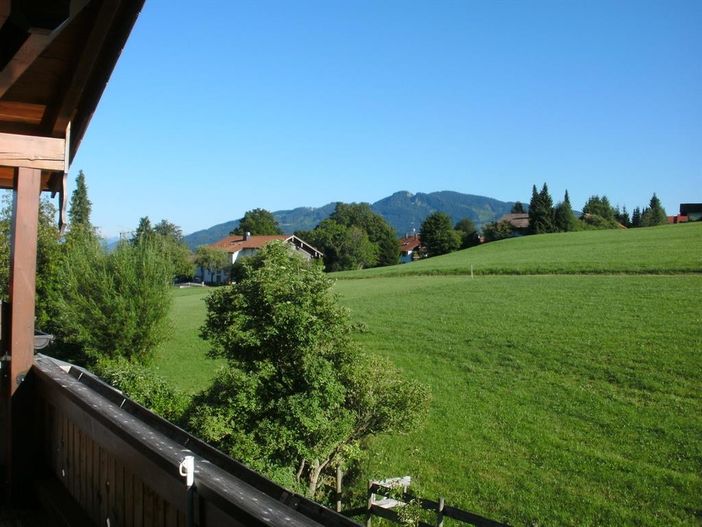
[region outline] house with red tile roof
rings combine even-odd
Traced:
[[[209,245],[209,247],[222,250],[228,254],[228,263],[232,265],[243,258],[256,254],[259,250],[272,241],[281,241],[289,245],[291,249],[307,259],[319,259],[323,257],[323,253],[295,235],[253,235],[246,233],[242,235],[230,235]],[[226,283],[230,278],[229,269],[212,272],[203,268],[198,268],[197,274],[205,283]]]
[[[400,263],[408,263],[421,257],[422,249],[421,241],[418,234],[413,234],[415,235],[405,237],[400,239]]]

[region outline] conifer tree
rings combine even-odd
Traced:
[[[89,231],[93,230],[90,219],[92,205],[88,197],[84,173],[80,170],[76,179],[76,187],[72,193],[69,205],[68,212],[69,221],[72,228],[82,227]]]
[[[568,193],[568,191],[566,190],[563,202],[559,203],[555,210],[554,219],[555,229],[559,231],[568,232],[576,230],[577,223],[577,219],[573,213]]]
[[[631,223],[631,227],[640,227],[641,225],[641,211],[639,207],[635,207],[633,211],[632,210]]]
[[[140,218],[139,223],[131,241],[134,244],[144,239],[152,237],[154,233],[149,217],[145,215],[145,217]]]
[[[649,207],[648,207],[642,212],[641,219],[641,226],[653,226],[667,224],[667,215],[658,197],[654,193],[650,201]]]
[[[518,201],[516,202],[515,202],[511,209],[511,213],[525,213],[524,205],[519,201]]]
[[[535,234],[554,232],[554,215],[553,202],[548,190],[547,184],[545,182],[540,192],[537,192],[536,186],[533,185],[531,201],[529,207],[529,229],[530,233]]]

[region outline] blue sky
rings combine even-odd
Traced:
[[[140,216],[173,221],[187,233],[240,217],[255,206],[274,210],[321,205],[334,201],[375,201],[396,191],[425,192],[451,190],[509,200],[528,201],[532,185],[547,182],[556,201],[568,188],[574,207],[579,209],[590,194],[606,194],[615,205],[644,206],[656,191],[669,213],[675,213],[681,201],[702,201],[702,7],[700,0],[622,1],[429,1],[391,0],[205,1],[147,0],[71,169],[71,187],[79,168],[85,172],[93,207],[93,221],[108,237],[134,229]]]

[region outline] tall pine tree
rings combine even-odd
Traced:
[[[641,211],[639,207],[635,207],[632,213],[631,220],[631,227],[640,227],[641,225]]]
[[[564,232],[568,232],[576,230],[577,223],[577,219],[573,213],[568,193],[568,191],[566,190],[563,202],[559,203],[555,209],[554,218],[555,229]]]
[[[76,179],[76,187],[71,196],[68,212],[69,221],[72,229],[83,228],[87,231],[92,231],[92,226],[90,220],[92,205],[88,197],[84,173],[80,170]]]
[[[537,192],[536,186],[533,184],[531,201],[529,207],[529,231],[533,234],[539,234],[553,232],[555,231],[554,222],[554,215],[553,202],[548,190],[547,184],[545,182],[540,192]]]
[[[654,193],[647,208],[643,212],[641,216],[641,226],[654,226],[667,224],[667,215],[658,197]]]

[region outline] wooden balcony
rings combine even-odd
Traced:
[[[355,522],[310,500],[286,490],[130,400],[86,371],[37,354],[29,374],[16,393],[14,413],[23,415],[14,429],[15,458],[13,462],[22,476],[16,496],[31,497],[35,503],[41,501],[55,523],[64,525],[155,526],[283,525],[288,526],[357,526]],[[190,489],[179,472],[179,465],[187,454],[195,457],[195,483]]]

